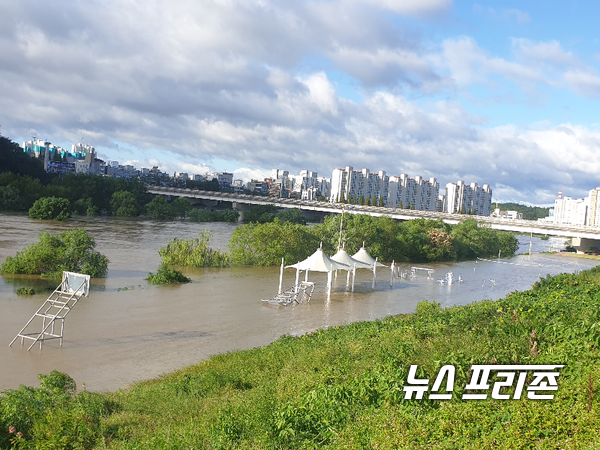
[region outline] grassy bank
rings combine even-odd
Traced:
[[[1,401],[1,438],[9,438],[7,427],[13,426],[25,436],[14,441],[23,447],[55,443],[58,448],[348,448],[594,448],[600,445],[600,351],[600,268],[572,275],[543,278],[531,291],[510,294],[506,299],[444,309],[433,303],[421,302],[414,314],[320,330],[300,337],[284,336],[269,346],[220,355],[198,364],[117,393],[69,395],[52,383],[53,396],[36,390],[9,391]],[[471,364],[564,364],[554,400],[461,400]],[[419,377],[433,379],[442,365],[453,364],[457,369],[453,399],[446,401],[404,400],[403,386],[411,363],[422,367]],[[33,397],[43,399],[36,403],[26,403]]]

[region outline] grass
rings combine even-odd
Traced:
[[[600,351],[600,267],[577,275],[567,274],[544,278],[529,291],[512,293],[504,299],[442,309],[439,304],[421,302],[413,314],[319,330],[299,337],[285,336],[265,347],[219,355],[200,363],[153,380],[142,382],[122,391],[97,395],[84,393],[53,406],[51,396],[47,407],[24,432],[23,442],[42,448],[57,440],[62,448],[111,448],[115,449],[162,448],[278,448],[285,449],[308,448],[354,449],[361,448],[597,448],[600,444]],[[460,398],[472,364],[563,364],[555,400],[467,401]],[[433,379],[442,365],[455,364],[457,377],[452,401],[404,400],[403,387],[410,364],[419,364],[422,377]],[[12,411],[4,398],[13,398],[5,393],[0,403],[0,434],[11,426],[3,412]]]

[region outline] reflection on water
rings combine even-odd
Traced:
[[[346,286],[346,274],[341,272],[334,280],[334,287],[330,300],[325,295],[326,274],[310,273],[310,279],[318,284],[311,303],[286,308],[263,304],[260,300],[274,295],[277,289],[279,268],[235,267],[228,269],[197,269],[184,271],[194,281],[190,284],[160,287],[148,285],[144,278],[160,264],[157,250],[173,237],[191,238],[207,227],[213,235],[210,245],[224,250],[235,225],[222,223],[150,222],[112,218],[84,218],[65,223],[30,220],[26,216],[0,215],[0,262],[35,241],[42,231],[58,232],[82,226],[95,237],[98,250],[111,260],[107,279],[94,279],[90,296],[79,302],[66,320],[64,346],[60,348],[57,341],[47,342],[41,352],[36,347],[29,352],[17,342],[9,349],[8,344],[45,299],[57,282],[27,276],[1,277],[0,285],[0,389],[15,388],[21,383],[35,385],[38,373],[47,373],[54,369],[68,373],[89,390],[114,389],[197,362],[213,354],[268,344],[283,334],[301,334],[315,329],[413,311],[420,300],[435,300],[446,306],[502,297],[511,291],[528,289],[541,275],[580,270],[596,265],[595,261],[555,255],[534,254],[531,261],[524,255],[509,260],[450,263],[418,264],[436,270],[431,281],[423,274],[417,278],[405,278],[389,287],[389,271],[380,270],[375,290],[371,289],[371,272],[358,270],[354,294]],[[564,239],[541,240],[534,238],[533,251],[538,252],[563,243]],[[436,282],[450,270],[465,281],[448,286]],[[22,286],[34,287],[40,293],[29,297],[19,297],[14,293]],[[294,285],[295,272],[289,268],[284,275],[284,287]],[[529,251],[529,237],[521,236],[521,252]],[[400,270],[410,270],[411,264],[400,264]]]

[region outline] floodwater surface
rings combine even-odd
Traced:
[[[557,255],[534,253],[531,259],[521,255],[507,260],[449,263],[399,265],[401,270],[409,270],[413,266],[435,269],[432,280],[422,271],[418,277],[400,279],[390,288],[390,271],[382,268],[378,272],[376,287],[372,289],[372,273],[366,270],[358,271],[354,294],[346,286],[346,275],[341,272],[335,280],[332,293],[328,300],[325,290],[326,274],[310,273],[310,280],[318,284],[311,302],[290,307],[281,307],[261,303],[278,292],[279,267],[234,267],[226,269],[203,269],[183,270],[193,283],[173,286],[151,286],[144,279],[150,271],[155,272],[161,262],[157,250],[173,237],[184,239],[197,236],[202,229],[212,232],[211,247],[224,249],[236,225],[221,223],[156,222],[102,217],[77,219],[64,223],[28,219],[25,215],[0,214],[0,263],[35,241],[43,231],[55,233],[77,227],[85,228],[96,240],[98,250],[110,259],[108,278],[93,280],[90,296],[81,300],[66,318],[63,347],[57,340],[46,341],[40,351],[38,344],[30,351],[18,341],[9,347],[11,341],[44,301],[57,282],[26,276],[5,276],[0,279],[0,390],[17,388],[19,384],[38,385],[37,375],[56,369],[73,377],[79,388],[96,391],[113,390],[196,363],[214,354],[269,344],[284,334],[299,335],[317,329],[414,311],[418,302],[425,300],[436,301],[445,306],[465,304],[484,299],[498,299],[513,291],[528,289],[540,276],[581,270],[595,266],[596,261]],[[565,239],[553,238],[544,242],[534,237],[533,252],[561,247]],[[450,270],[465,281],[449,286],[438,282]],[[33,296],[16,296],[16,289],[25,286],[35,288],[38,293]],[[294,285],[295,271],[287,269],[284,276],[284,288]],[[520,237],[522,253],[529,250],[529,237]]]

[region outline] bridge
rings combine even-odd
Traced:
[[[493,229],[523,233],[530,233],[573,238],[573,245],[578,251],[583,252],[589,248],[594,247],[600,248],[600,228],[585,226],[569,226],[522,219],[506,219],[487,216],[476,216],[459,214],[391,208],[374,206],[358,205],[280,198],[233,193],[155,186],[147,186],[147,193],[169,197],[182,197],[187,198],[194,204],[200,203],[208,207],[216,206],[220,202],[231,202],[234,209],[240,211],[240,220],[242,220],[244,211],[248,211],[252,206],[261,205],[273,205],[279,208],[297,208],[303,211],[326,215],[346,213],[357,214],[366,214],[376,217],[388,217],[395,220],[404,221],[420,218],[433,219],[440,219],[449,224],[456,224],[467,218],[474,218],[481,224],[486,224]]]

